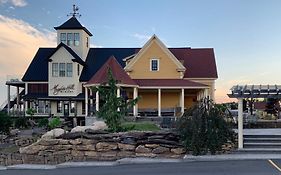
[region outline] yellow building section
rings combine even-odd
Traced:
[[[197,97],[195,96],[185,96],[184,100],[185,98],[185,106],[184,104],[185,108],[186,109],[187,109],[193,106],[196,101]]]
[[[139,92],[140,99],[138,103],[139,110],[140,109],[148,109],[146,108],[153,109],[157,109],[158,107],[158,92],[156,89],[155,91],[143,92]],[[161,94],[161,107],[162,109],[169,108],[173,108],[180,107],[180,99],[181,95],[180,92],[168,92],[162,91]],[[196,96],[186,96],[185,99],[185,108],[187,108],[191,107],[196,99]]]
[[[147,49],[132,66],[132,70],[129,74],[132,79],[179,79],[180,77],[180,72],[177,71],[178,66],[174,63],[172,59],[167,55],[157,43],[156,43],[154,39],[151,44]],[[159,71],[151,71],[151,66],[151,59],[159,59]]]

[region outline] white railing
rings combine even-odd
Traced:
[[[0,109],[1,110],[8,104],[8,100],[6,100],[1,104]],[[15,94],[10,96],[10,101],[12,101],[16,99],[17,95],[18,94]]]
[[[20,75],[7,75],[7,77],[6,81],[9,82],[22,82],[21,79],[22,76]]]

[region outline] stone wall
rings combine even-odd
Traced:
[[[29,146],[20,148],[20,154],[6,155],[0,155],[0,164],[5,165],[25,163],[44,164],[56,164],[68,161],[108,161],[131,157],[148,157],[153,158],[157,157],[170,158],[181,158],[186,153],[179,141],[179,137],[177,134],[170,132],[137,132],[115,133],[107,133],[103,131],[98,131],[88,130],[83,133],[69,133],[65,134],[59,138],[49,139],[41,139]]]
[[[25,164],[57,164],[69,161],[110,161],[128,157],[135,158],[133,157],[166,158],[182,158],[186,153],[179,141],[179,135],[172,132],[136,132],[114,133],[108,133],[101,131],[86,130],[85,132],[79,133],[67,133],[58,138],[48,139],[41,139],[29,146],[20,148],[20,153],[12,154],[0,154],[0,165]],[[234,147],[234,143],[229,142],[223,146],[222,149],[219,153],[229,153]]]

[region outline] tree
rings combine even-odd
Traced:
[[[178,125],[178,130],[180,134],[183,144],[187,150],[191,150],[193,155],[197,155],[206,154],[209,150],[213,154],[221,150],[223,144],[224,144],[229,140],[234,141],[234,134],[228,122],[231,118],[230,113],[227,113],[226,107],[222,105],[213,104],[212,101],[206,98],[185,112],[183,116],[180,119]]]
[[[6,114],[1,112],[0,113],[0,133],[9,134],[10,128],[12,124],[11,118]]]
[[[121,131],[122,127],[121,128],[121,123],[127,113],[128,109],[132,107],[137,103],[138,99],[138,98],[128,101],[127,101],[122,97],[117,97],[117,86],[116,84],[118,83],[114,78],[110,69],[108,69],[107,79],[107,83],[105,83],[94,89],[95,90],[99,92],[100,100],[102,102],[99,111],[97,112],[97,116],[104,119],[109,128],[112,132],[116,132]]]
[[[273,98],[268,98],[266,103],[266,107],[265,111],[269,114],[271,114],[275,116],[277,116],[278,108],[277,109],[277,104],[278,100]]]

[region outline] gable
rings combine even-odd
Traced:
[[[50,56],[52,57],[49,57],[49,61],[54,62],[60,62],[64,63],[69,62],[69,63],[73,61],[75,59],[73,55],[66,50],[66,48],[62,47],[60,47],[55,53]]]
[[[128,72],[131,78],[136,79],[178,79],[183,77],[183,73],[185,70],[185,68],[173,54],[166,47],[156,36],[153,36],[144,46],[138,53],[129,63],[124,69]],[[157,59],[159,63],[159,70],[157,71],[151,71],[151,60],[153,59]]]

